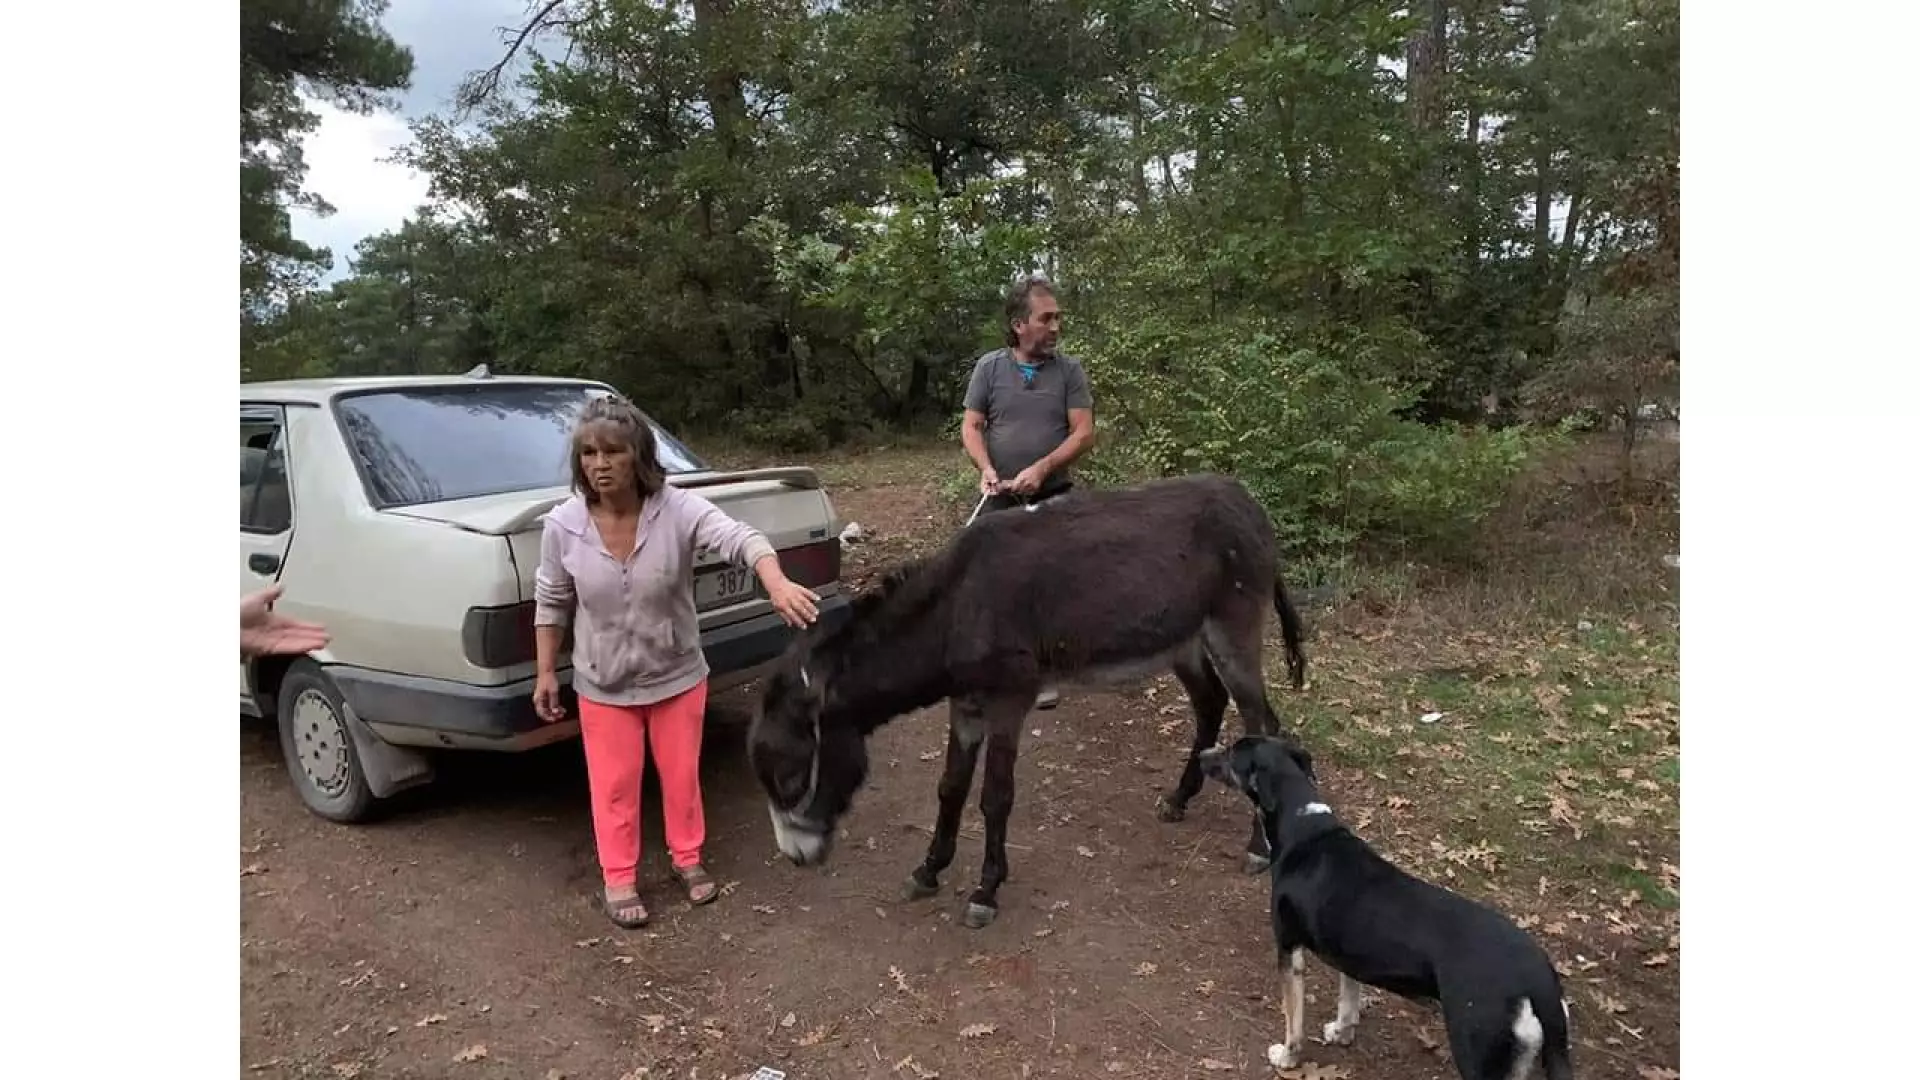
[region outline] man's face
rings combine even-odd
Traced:
[[[1028,296],[1028,314],[1024,319],[1015,323],[1013,328],[1022,353],[1037,360],[1052,358],[1058,342],[1060,327],[1060,313],[1058,303],[1051,293],[1036,289]]]

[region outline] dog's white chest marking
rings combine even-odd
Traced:
[[[1331,814],[1331,810],[1328,805],[1320,802],[1311,802],[1302,806],[1297,812],[1297,816],[1309,816]]]

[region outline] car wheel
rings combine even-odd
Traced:
[[[291,666],[278,689],[278,723],[283,754],[290,777],[305,805],[315,814],[329,820],[346,823],[361,821],[371,814],[376,802],[346,726],[343,699],[331,680],[313,661],[303,659]]]

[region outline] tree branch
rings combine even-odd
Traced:
[[[459,119],[463,119],[497,93],[500,81],[506,69],[525,46],[542,32],[557,27],[570,28],[583,22],[592,14],[594,5],[590,3],[588,12],[576,18],[566,19],[553,18],[555,13],[570,0],[545,0],[513,36],[504,55],[491,66],[464,79],[455,94],[455,105]],[[499,27],[499,31],[505,41],[509,28]]]

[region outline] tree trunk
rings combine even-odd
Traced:
[[[1445,88],[1448,59],[1448,42],[1447,31],[1451,5],[1450,0],[1427,0],[1427,25],[1408,41],[1408,105],[1416,128],[1430,132],[1442,129],[1447,109]]]
[[[1136,84],[1131,89],[1130,94],[1132,105],[1132,133],[1135,150],[1131,156],[1135,206],[1137,214],[1144,214],[1148,209],[1151,197],[1147,177],[1150,154],[1146,148],[1145,116],[1141,88]]]
[[[725,38],[725,30],[733,12],[734,0],[694,0],[694,39],[704,67],[704,92],[712,119],[714,135],[725,161],[733,167],[733,177],[744,175],[748,123],[744,98],[744,76],[728,54],[730,47]],[[725,200],[723,214],[730,232],[737,232],[745,223],[746,200],[736,197]]]

